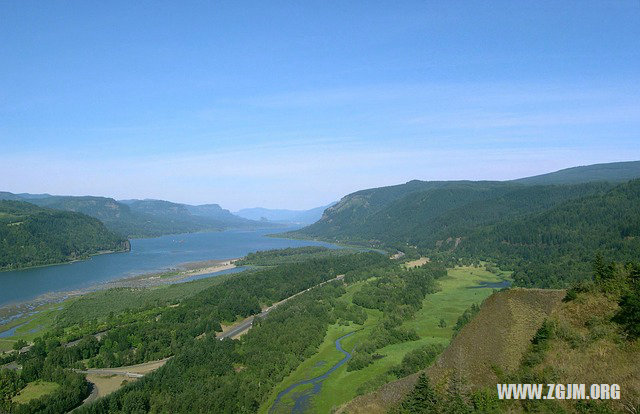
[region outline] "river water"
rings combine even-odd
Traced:
[[[344,349],[341,344],[342,340],[354,334],[355,331],[342,336],[335,341],[335,348],[345,356],[322,374],[313,378],[301,381],[293,384],[278,394],[274,402],[269,410],[269,414],[273,414],[277,412],[290,412],[293,414],[303,414],[309,407],[310,401],[312,397],[320,392],[323,381],[331,374],[347,362],[353,355]],[[296,389],[307,384],[311,384],[312,388],[303,391],[292,396],[294,403],[293,407],[282,406],[281,402],[282,398]]]
[[[94,256],[87,260],[66,264],[34,268],[0,273],[0,307],[15,303],[22,303],[52,292],[64,292],[85,289],[94,285],[117,279],[169,269],[184,263],[208,260],[236,258],[260,250],[316,245],[335,247],[327,243],[267,237],[265,236],[275,230],[266,230],[244,231],[233,230],[221,232],[182,234],[143,239],[131,239],[131,252],[109,254]],[[293,229],[280,229],[277,231],[288,231]]]

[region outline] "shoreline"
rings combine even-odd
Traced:
[[[118,288],[135,288],[139,289],[152,288],[177,283],[194,276],[216,273],[237,268],[235,264],[240,258],[219,259],[196,262],[189,262],[183,263],[174,268],[148,273],[120,278],[103,282],[99,282],[85,288],[66,291],[49,292],[23,302],[5,304],[0,306],[0,331],[4,332],[24,322],[22,318],[29,318],[40,312],[41,309],[53,304],[60,303],[97,291]]]
[[[36,265],[23,267],[11,268],[0,268],[0,274],[4,272],[20,271],[33,269],[45,267],[66,265],[79,262],[85,261],[91,259],[91,257],[108,254],[123,253],[127,253],[131,251],[130,249],[124,249],[122,250],[103,250],[81,257],[66,261]]]
[[[361,245],[355,243],[349,243],[337,241],[333,241],[328,239],[317,238],[313,237],[303,237],[298,235],[294,235],[290,234],[292,232],[286,232],[282,233],[278,233],[266,234],[265,237],[279,238],[286,239],[309,241],[325,243],[334,245],[343,248],[352,249],[362,251],[372,251],[377,252],[383,254],[392,254],[388,250],[367,246],[365,242]]]

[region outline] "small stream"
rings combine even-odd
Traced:
[[[281,404],[280,402],[283,397],[295,389],[303,385],[312,384],[313,387],[300,392],[292,396],[294,403],[291,413],[296,414],[304,413],[308,406],[311,398],[320,392],[322,383],[323,380],[345,363],[352,357],[351,353],[343,349],[341,342],[344,338],[354,335],[355,331],[338,338],[335,342],[335,346],[337,350],[344,354],[344,358],[334,365],[323,374],[317,377],[295,383],[279,393],[269,411],[270,414],[274,414]]]
[[[29,322],[30,321],[26,321],[11,328],[7,330],[0,332],[0,338],[8,338],[12,337],[15,333],[17,329]]]
[[[479,282],[479,285],[475,286],[471,286],[467,288],[471,289],[490,288],[497,289],[501,289],[506,288],[511,286],[512,282],[513,281],[507,280],[501,280],[503,281],[495,282],[483,281]]]

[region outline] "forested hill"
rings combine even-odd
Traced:
[[[570,168],[551,173],[514,180],[516,182],[524,184],[573,184],[598,181],[619,182],[625,182],[636,178],[640,178],[640,161],[631,161],[629,162],[622,162],[598,164]]]
[[[616,258],[625,259],[635,247],[635,239],[625,239],[624,232],[617,234],[592,224],[600,220],[617,229],[624,224],[623,218],[632,222],[632,201],[628,206],[614,195],[623,192],[633,199],[634,182],[613,189],[628,177],[640,177],[640,162],[629,162],[580,167],[518,181],[500,182],[474,182],[470,181],[430,182],[412,181],[402,185],[365,190],[348,195],[337,204],[326,210],[321,220],[289,235],[295,237],[323,239],[402,251],[409,254],[439,255],[451,258],[490,259],[509,264],[516,273],[518,283],[529,286],[561,286],[588,268],[588,256],[593,257],[595,250],[604,248],[618,251]],[[529,245],[527,237],[540,237],[539,247]],[[507,231],[510,237],[520,231],[522,240],[506,241]],[[586,181],[594,182],[566,184],[545,184],[548,183]],[[557,260],[544,260],[552,250]],[[610,210],[598,209],[598,202],[605,203]],[[546,228],[539,227],[542,218],[549,220]],[[554,223],[565,220],[562,228],[558,228]],[[545,272],[545,276],[536,276],[533,272]],[[553,237],[553,242],[548,245],[548,237]]]
[[[598,253],[611,260],[626,262],[636,260],[640,255],[640,180],[632,180],[606,192],[568,201],[546,211],[527,215],[521,218],[501,221],[496,224],[479,228],[471,232],[455,247],[450,243],[443,243],[440,247],[442,252],[448,250],[457,256],[498,259],[504,266],[516,270],[514,277],[519,285],[549,287],[562,286],[568,281],[578,280],[591,273],[591,262]]]
[[[633,178],[640,178],[640,162],[602,164],[568,169],[549,174],[512,181],[413,181],[400,185],[362,190],[343,197],[337,204],[327,209],[319,221],[290,235],[294,236],[390,247],[415,246],[419,248],[432,247],[436,241],[459,237],[465,232],[480,225],[545,210],[565,201],[603,192],[620,182]],[[567,182],[572,184],[558,185]]]
[[[335,206],[326,210],[323,219],[292,234],[299,236],[369,245],[373,247],[392,247],[404,251],[409,245],[421,249],[434,247],[438,241],[458,237],[479,226],[534,212],[542,211],[567,200],[604,192],[613,185],[605,183],[583,184],[571,186],[524,186],[510,183],[492,182],[451,182],[447,183],[423,183],[431,185],[420,191],[413,191],[401,197],[380,203],[380,194],[363,192],[348,196]]]
[[[126,237],[152,237],[161,235],[212,230],[216,231],[234,228],[249,229],[268,226],[268,224],[248,220],[234,215],[215,204],[192,206],[160,200],[139,200],[117,201],[112,198],[91,196],[52,196],[48,194],[37,195],[0,192],[0,199],[26,201],[39,206],[58,210],[79,212],[101,220],[111,230]]]
[[[99,220],[80,213],[59,211],[39,207],[29,203],[17,201],[0,200],[0,270],[5,270],[33,266],[65,262],[80,258],[103,251],[124,251],[129,249],[129,244],[126,239],[111,232]]]

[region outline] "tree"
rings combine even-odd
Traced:
[[[14,343],[13,348],[14,350],[18,350],[18,351],[24,347],[27,346],[27,342],[25,340],[21,339]]]
[[[420,375],[413,391],[402,404],[403,410],[410,413],[438,413],[438,397],[435,391],[431,386],[428,376],[423,371]]]
[[[640,290],[637,285],[632,288],[631,292],[625,295],[620,299],[619,304],[620,308],[614,317],[614,321],[620,324],[631,339],[640,338]]]

